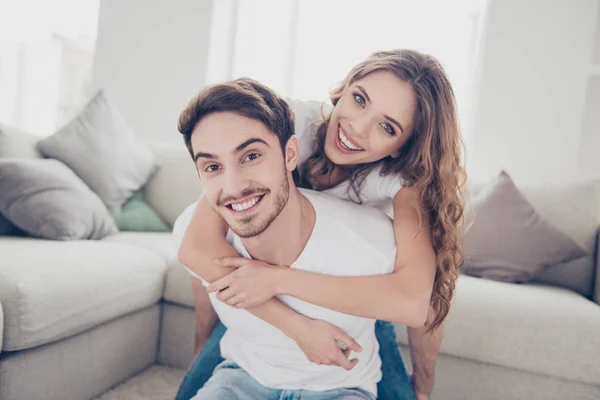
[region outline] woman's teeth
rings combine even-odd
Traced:
[[[244,211],[252,207],[260,200],[260,196],[257,196],[251,200],[243,203],[235,204],[231,204],[231,208],[236,211]]]
[[[340,141],[344,147],[350,150],[357,151],[363,151],[364,149],[354,146],[350,141],[344,134],[341,128],[339,128],[338,132],[338,136],[340,140]]]

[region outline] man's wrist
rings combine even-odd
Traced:
[[[284,330],[281,331],[287,336],[294,340],[298,337],[302,336],[306,330],[310,321],[309,318],[299,314],[290,317],[289,322],[284,325]]]

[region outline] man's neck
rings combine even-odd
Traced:
[[[280,213],[266,230],[258,236],[241,240],[244,246],[253,259],[263,261],[273,265],[290,266],[302,252],[312,233],[315,223],[315,211],[309,200],[293,186],[290,190],[290,195],[287,203]]]

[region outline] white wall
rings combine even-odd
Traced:
[[[205,84],[212,4],[212,0],[101,0],[95,65],[92,90],[105,88],[137,135],[147,140],[161,140],[182,143],[181,135],[177,132],[177,121],[179,114],[189,99]]]
[[[519,182],[566,180],[581,173],[578,161],[587,81],[591,61],[598,6],[598,0],[529,0],[489,0],[482,40],[483,45],[481,61],[478,70],[479,85],[476,91],[474,116],[472,121],[467,158],[469,175],[475,179],[488,178],[504,168]]]

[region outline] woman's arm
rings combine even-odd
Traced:
[[[346,357],[350,354],[342,352],[337,345],[337,340],[345,343],[348,348],[354,351],[360,351],[360,346],[340,329],[330,324],[314,320],[297,313],[279,300],[274,298],[262,304],[246,310],[250,313],[281,330],[284,334],[296,341],[311,361],[322,364],[338,365],[351,370],[354,363]],[[213,260],[218,257],[231,256],[237,256],[237,252],[225,239],[227,227],[202,196],[199,201],[185,233],[178,252],[178,260],[184,265],[207,281],[212,282],[230,273],[235,269],[214,265]]]
[[[211,286],[209,291],[217,291],[229,285],[228,294],[222,293],[220,298],[233,295],[251,302],[262,295],[262,301],[274,294],[287,294],[316,305],[353,315],[401,323],[411,327],[422,327],[426,321],[435,274],[436,260],[429,227],[425,218],[420,218],[418,201],[415,191],[408,186],[397,192],[393,202],[394,210],[394,231],[397,248],[394,273],[381,275],[346,277],[324,275],[290,268],[272,268],[259,265],[262,263],[245,260],[240,266],[240,258],[224,259],[221,265],[242,267],[235,273]],[[256,270],[250,275],[248,268]],[[267,274],[271,275],[272,280],[266,279]]]

